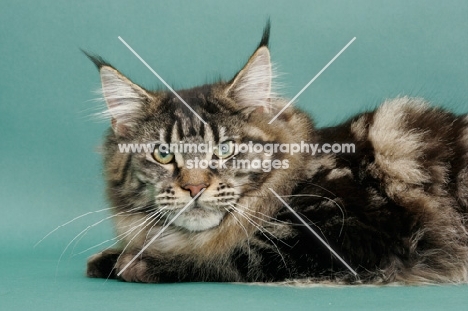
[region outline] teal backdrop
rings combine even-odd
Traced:
[[[243,309],[260,310],[363,309],[435,310],[445,308],[466,310],[468,286],[392,287],[291,288],[224,284],[193,284],[147,285],[88,279],[84,277],[86,257],[106,246],[85,250],[113,237],[108,211],[96,212],[107,207],[101,173],[101,158],[98,151],[107,124],[92,116],[102,108],[102,102],[96,101],[100,80],[94,65],[80,52],[80,48],[99,54],[135,81],[148,88],[163,88],[162,84],[117,38],[122,37],[174,88],[185,88],[222,78],[229,79],[239,70],[256,47],[266,20],[272,18],[271,55],[278,70],[284,96],[291,98],[353,38],[358,38],[297,100],[296,105],[311,113],[319,126],[334,124],[358,112],[373,108],[387,98],[403,95],[418,96],[458,113],[468,112],[468,4],[467,0],[427,1],[376,1],[366,0],[344,1],[141,1],[48,1],[2,0],[0,4],[0,273],[0,310],[123,309]],[[59,228],[35,246],[49,231]],[[80,215],[86,215],[70,223],[66,222]]]

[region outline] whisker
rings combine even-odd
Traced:
[[[310,220],[307,216],[300,212],[296,212],[304,219],[307,220],[307,224],[310,225],[312,225],[319,230],[322,235],[322,237],[329,245],[329,242],[326,236],[323,231],[314,221]],[[302,225],[305,226],[306,228],[306,225]]]
[[[307,184],[318,187],[319,188],[327,192],[336,197],[337,195],[333,192],[326,188],[315,183],[308,181],[307,180]]]
[[[247,230],[243,224],[240,221],[234,214],[234,213],[229,210],[230,209],[224,208],[235,220],[244,231],[246,235],[248,248],[248,261],[250,262],[251,253],[250,244],[250,237]]]
[[[144,224],[143,220],[147,218],[139,219],[124,227],[131,227],[131,228],[115,237],[107,240],[95,245],[88,248],[78,253],[73,255],[72,257],[79,255],[97,247],[98,247],[108,242],[115,240],[117,240],[117,241],[104,249],[105,250],[109,249],[111,247],[119,242],[129,235],[135,230],[139,227]],[[133,224],[140,222],[141,222],[138,226]]]
[[[266,232],[274,238],[283,244],[289,247],[291,247],[292,246],[288,244],[277,237],[263,226],[256,222],[252,219],[247,219],[253,221],[253,222],[260,227],[256,227],[263,232],[265,231]],[[243,214],[248,216],[252,216],[254,215],[246,213],[247,208],[244,210],[239,209],[233,206],[233,207],[238,213]],[[260,217],[254,216],[258,219],[262,221],[262,223],[267,223],[275,225],[279,225],[276,223],[266,221]],[[286,222],[286,224],[290,225],[291,224]],[[241,206],[243,205],[237,204]]]
[[[130,228],[130,229],[123,233],[113,238],[109,239],[106,240],[77,253],[72,255],[72,257],[74,257],[84,253],[90,250],[98,247],[108,242],[115,240],[117,240],[117,241],[104,249],[103,251],[108,249],[119,242],[120,241],[127,236],[134,230],[137,228]]]
[[[161,220],[161,217],[158,216],[162,215],[158,212],[154,212],[146,217],[144,221],[141,225],[143,225],[148,222],[148,224],[147,224],[141,229],[131,238],[122,251],[122,253],[123,253],[138,235],[150,225],[152,224],[152,222],[156,220],[157,221]]]
[[[146,219],[143,224],[149,220],[151,221],[140,230],[128,241],[126,245],[118,256],[117,261],[121,258],[122,255],[135,238],[146,228],[150,225],[151,225],[153,221],[157,221],[156,222],[151,228],[159,222],[162,218],[164,216],[168,213],[167,212],[163,214],[159,213],[163,210],[159,210],[159,211],[152,213],[151,216],[146,217]],[[108,277],[109,278],[113,270],[112,268],[111,272]],[[165,222],[167,220],[166,218]],[[157,216],[162,216],[160,217]]]
[[[248,207],[243,205],[239,203],[232,203],[234,204],[244,208],[243,211],[244,212],[249,213],[249,215],[254,217],[264,222],[275,225],[276,223],[262,219],[262,218],[255,215],[251,212],[250,211]],[[276,218],[268,215],[259,211],[255,211],[255,213],[259,214],[267,218],[275,221],[275,222],[284,224],[288,225],[292,225],[292,223],[280,220],[279,220]]]
[[[85,232],[91,228],[105,221],[106,220],[110,219],[126,212],[121,212],[114,215],[109,216],[100,220],[100,221],[93,223],[95,224],[89,225],[79,233],[67,244],[65,248],[62,252],[58,260],[57,266],[56,269],[56,276],[57,274],[59,265],[63,256],[73,242],[77,239]]]
[[[116,227],[123,228],[131,227],[132,226],[136,223],[140,221],[142,219],[137,219],[137,220],[131,223],[126,225],[122,225],[122,221],[123,222],[129,217],[130,217],[141,214],[148,215],[148,212],[139,212],[135,213],[131,213],[131,214],[120,217],[118,217],[123,219],[118,220],[117,224],[116,222]],[[144,217],[146,217],[145,215]]]
[[[272,219],[279,223],[282,223],[288,225],[299,227],[307,227],[303,224],[292,223],[288,222],[282,221],[267,215],[258,211],[256,211],[256,212]],[[253,214],[248,212],[248,207],[246,207],[238,203],[233,203],[240,206],[245,208],[241,212],[248,213],[250,217],[251,216],[263,221],[264,222],[269,224],[276,225],[276,223],[264,220],[257,216],[253,215]],[[328,242],[321,228],[302,213],[298,213],[301,215],[311,224],[312,224],[321,232],[324,237],[324,239]],[[292,247],[284,242],[278,239],[280,241],[286,245],[290,247]]]
[[[74,253],[75,249],[79,242],[84,238],[91,228],[87,228],[87,230],[82,234],[81,234],[80,238],[75,241],[73,248],[72,247],[70,258]],[[141,207],[136,207],[126,211],[122,211],[122,212],[115,215],[116,216],[121,214],[130,213],[127,217],[135,215],[137,213],[133,213],[133,211],[141,209]]]
[[[282,197],[316,197],[325,199],[334,203],[342,213],[342,224],[340,230],[339,236],[341,236],[345,221],[345,215],[344,208],[334,200],[330,198],[323,196],[316,195],[310,194],[297,194],[293,195],[289,195],[279,196]]]
[[[230,209],[224,208],[236,221],[242,228],[244,231],[246,235],[247,240],[249,241],[250,239],[247,229],[245,227],[239,220],[232,211],[228,210]]]
[[[158,221],[157,221],[149,228],[144,241],[143,244],[144,246],[148,240],[149,234],[153,228],[157,225],[159,221],[169,213],[169,211],[166,211],[160,210],[159,213],[160,216]],[[167,219],[168,218],[165,218],[165,222]]]
[[[105,250],[109,249],[111,247],[121,241],[125,238],[127,237],[135,230],[140,226],[144,224],[144,221],[143,223],[131,229],[131,231],[125,235],[122,239],[120,239],[106,248]],[[139,232],[134,236],[138,236],[140,232],[150,224],[151,224],[152,221],[156,220],[156,221],[153,225],[148,231],[149,232],[161,219],[165,214],[164,214],[158,219],[156,218],[154,219]],[[118,257],[117,261],[120,257],[122,253],[123,255],[124,250],[127,248],[128,244],[127,245]],[[110,274],[109,274],[106,280],[110,277]],[[111,270],[111,271],[112,272],[114,269]],[[131,242],[130,240],[129,244]],[[146,242],[146,239],[145,240]]]
[[[38,245],[45,239],[53,233],[59,229],[79,219],[88,215],[105,211],[112,209],[112,207],[108,207],[110,208],[106,208],[95,211],[85,213],[74,218],[61,225],[58,226],[54,229],[48,233],[40,240],[33,246],[34,248]]]
[[[314,231],[299,215],[295,212],[293,208],[288,205],[273,189],[269,188],[269,189],[291,212],[293,214],[298,218],[298,220],[302,222],[312,234],[316,236],[316,237],[322,244],[328,248],[331,253],[340,261],[356,276],[358,276],[358,275],[346,262],[343,258],[339,256],[333,248]]]
[[[167,222],[156,235],[154,235],[150,241],[145,245],[143,247],[122,269],[117,275],[120,276],[138,257],[143,254],[144,251],[161,235],[162,235],[165,230],[184,212],[200,195],[202,195],[206,188],[203,188],[200,192],[191,199],[183,208],[178,211],[176,215],[172,217],[170,221]]]
[[[345,220],[346,217],[345,208],[342,206],[335,200],[331,198],[323,196],[311,194],[292,194],[294,195],[289,195],[279,196],[282,197],[313,197],[325,199],[329,201],[334,203],[338,208],[340,211],[342,215],[341,227],[339,232],[339,236],[341,236],[344,228]],[[270,216],[257,211],[256,212],[260,214],[261,214],[266,217],[273,219],[280,222],[280,220],[278,220]],[[266,196],[256,196],[242,195],[245,197],[268,197]],[[333,194],[332,192],[322,187],[321,188],[328,192]],[[321,186],[317,185],[315,186],[319,187]],[[241,206],[243,205],[238,204]]]
[[[242,213],[242,211],[237,208],[233,205],[230,206],[236,211],[237,211],[239,215],[243,217],[251,224],[259,230],[262,235],[270,241],[276,249],[277,252],[281,258],[286,268],[287,268],[287,265],[285,260],[281,252],[278,247],[273,241],[273,240],[268,237],[265,233],[264,230],[276,239],[282,242],[281,240],[277,238],[270,232],[264,228],[263,228],[258,224],[256,223],[247,216]]]

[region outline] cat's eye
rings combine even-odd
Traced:
[[[160,150],[157,147],[152,154],[153,159],[162,164],[167,164],[171,162],[174,158],[174,153],[169,152]]]
[[[214,148],[213,152],[217,157],[221,159],[225,159],[233,155],[235,151],[234,144],[234,142],[230,140],[228,141],[226,141],[220,144],[216,147]]]

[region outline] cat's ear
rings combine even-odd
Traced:
[[[241,109],[246,109],[246,111],[270,112],[273,97],[272,90],[272,67],[268,45],[270,26],[269,21],[264,30],[261,42],[256,50],[242,70],[238,72],[232,81],[230,81],[226,90],[226,95],[231,98],[239,105]]]
[[[135,125],[136,121],[141,117],[142,107],[149,98],[148,94],[145,90],[128,79],[115,69],[108,66],[104,66],[100,68],[100,72],[103,96],[106,102],[108,110],[107,112],[111,118],[112,126],[113,130],[120,136],[125,136],[131,127]]]
[[[252,108],[252,110],[257,109],[263,111],[264,109],[268,110],[270,106],[271,85],[272,75],[269,49],[265,46],[258,49],[251,57],[243,69],[237,74],[228,87],[226,91],[227,96],[233,98],[236,103],[242,108]]]
[[[134,83],[109,64],[99,57],[94,56],[84,52],[93,62],[97,67],[100,73],[102,88],[102,94],[107,105],[107,109],[104,113],[105,116],[110,118],[113,130],[118,136],[126,136],[135,124],[137,120],[141,118],[142,110],[142,106],[147,102],[150,97],[147,91]]]

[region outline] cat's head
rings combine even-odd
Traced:
[[[273,124],[267,124],[286,103],[272,93],[272,68],[268,46],[269,28],[267,24],[261,42],[244,67],[228,82],[222,81],[185,90],[177,90],[177,95],[170,91],[149,91],[132,82],[116,69],[98,57],[89,56],[99,69],[102,83],[102,90],[112,128],[105,147],[105,163],[108,182],[108,191],[112,202],[118,211],[131,210],[169,217],[174,215],[194,198],[198,196],[188,209],[175,220],[174,225],[190,231],[202,231],[218,226],[229,211],[249,208],[249,198],[261,195],[269,182],[275,180],[275,172],[287,170],[290,165],[287,154],[279,152],[256,152],[251,148],[272,144],[289,143],[292,137],[306,138],[311,129],[306,117],[295,110],[287,108]],[[133,153],[129,144],[134,145]],[[123,150],[123,146],[127,146],[127,151]]]

